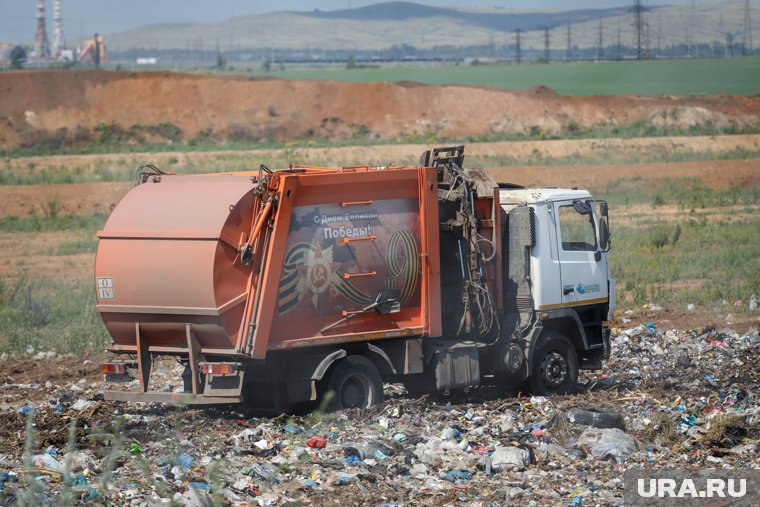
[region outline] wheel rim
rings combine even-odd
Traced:
[[[546,354],[542,360],[541,365],[541,378],[546,385],[551,388],[555,388],[563,384],[567,376],[568,367],[566,359],[558,352],[553,351]]]
[[[339,395],[342,408],[363,408],[369,406],[370,396],[370,389],[368,381],[363,377],[354,375],[347,378],[341,387]]]

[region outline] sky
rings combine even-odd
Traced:
[[[380,2],[372,0],[212,0],[63,0],[62,8],[64,32],[67,40],[74,40],[90,37],[95,33],[108,34],[151,23],[181,22],[207,22],[222,21],[233,17],[287,10],[298,11],[347,9]],[[418,0],[417,3],[443,7],[501,7],[519,10],[532,10],[541,9],[564,10],[587,8],[602,8],[631,5],[633,1],[619,0],[449,0]],[[0,41],[32,41],[36,30],[36,0],[0,0]],[[52,36],[53,0],[46,0],[48,37]],[[644,0],[644,5],[686,3],[688,0]],[[697,0],[701,2],[708,2],[711,0]]]

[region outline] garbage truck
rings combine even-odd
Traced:
[[[540,395],[570,393],[577,387],[579,369],[597,369],[610,352],[608,321],[615,304],[615,281],[609,275],[610,234],[607,203],[580,189],[532,188],[497,182],[483,169],[464,167],[464,145],[426,150],[417,166],[290,167],[272,171],[263,164],[255,171],[206,174],[169,174],[152,165],[139,169],[135,186],[113,208],[99,235],[95,271],[98,311],[112,340],[111,359],[99,365],[107,383],[127,382],[105,393],[106,400],[200,404],[246,403],[255,406],[287,409],[295,404],[323,401],[334,409],[367,408],[383,400],[383,383],[402,383],[410,393],[447,392],[483,385],[524,385]],[[171,356],[181,363],[173,388],[151,389],[151,374],[161,356]]]

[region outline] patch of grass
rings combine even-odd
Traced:
[[[66,164],[52,164],[44,168],[36,168],[32,170],[19,170],[8,157],[5,167],[0,169],[0,185],[64,184],[100,181],[129,181],[134,175],[134,171],[138,165],[137,161],[124,167],[115,167],[106,162],[98,161],[94,163],[92,167],[85,167],[78,165],[72,167]],[[114,163],[120,166],[125,165],[126,160],[119,160]]]
[[[273,72],[268,74],[288,78],[358,82],[388,82],[411,81],[428,84],[451,85],[483,85],[515,90],[523,90],[540,85],[548,87],[564,95],[677,95],[681,96],[726,94],[751,95],[757,93],[756,83],[760,81],[760,66],[757,58],[737,58],[733,59],[688,59],[603,62],[588,62],[514,65],[505,64],[420,67],[387,67],[360,69],[335,68]]]
[[[70,215],[40,216],[33,214],[26,217],[18,217],[12,215],[0,218],[0,232],[42,232],[63,231],[84,230],[94,232],[103,225],[107,216],[104,212],[90,215]]]
[[[654,251],[659,252],[663,247],[669,243],[670,233],[671,227],[664,223],[658,223],[648,228],[649,242]]]
[[[613,243],[610,255],[611,272],[618,282],[618,296],[621,302],[641,304],[648,302],[709,305],[725,299],[730,301],[747,298],[760,287],[760,247],[757,242],[760,232],[760,217],[756,216],[739,222],[718,221],[713,223],[699,222],[687,222],[681,224],[682,231],[678,242],[674,247],[667,243],[654,249],[650,227],[624,226],[613,229]],[[667,240],[674,226],[670,226],[664,235]]]
[[[658,445],[669,447],[679,442],[681,437],[677,430],[677,422],[678,417],[668,413],[660,412],[656,412],[649,417],[651,422],[640,434],[640,438],[646,441],[651,441]]]
[[[706,187],[696,177],[672,178],[668,177],[653,179],[637,176],[629,178],[623,178],[612,180],[604,186],[590,189],[595,195],[604,195],[609,202],[617,205],[640,204],[651,204],[655,207],[666,204],[676,205],[683,210],[702,209],[710,207],[721,207],[756,204],[760,203],[760,187],[749,187],[745,188],[733,187],[715,189]]]
[[[557,157],[547,156],[536,149],[529,157],[521,157],[504,155],[468,158],[468,163],[488,167],[533,166],[595,165],[664,163],[721,160],[743,160],[760,157],[760,150],[752,151],[741,148],[722,152],[688,150],[678,151],[670,150],[660,146],[654,146],[635,150],[609,149],[599,150],[588,153]]]
[[[41,205],[43,216],[48,219],[54,220],[60,215],[63,210],[63,205],[58,195],[50,197],[44,202]]]
[[[30,345],[37,351],[52,350],[61,353],[80,353],[86,348],[100,350],[110,343],[110,338],[99,316],[94,308],[96,301],[95,289],[91,280],[83,281],[55,281],[46,279],[28,280],[23,278],[16,281],[12,288],[6,287],[2,295],[3,303],[0,307],[0,350],[18,353],[25,353]]]
[[[83,238],[74,239],[61,243],[56,250],[56,255],[62,256],[69,255],[73,255],[85,253],[93,253],[96,251],[98,243],[98,239],[93,236],[81,237]]]
[[[128,153],[157,153],[169,150],[183,152],[270,150],[286,148],[361,146],[389,144],[462,144],[487,142],[573,139],[622,139],[669,136],[703,136],[760,134],[760,124],[740,126],[734,122],[721,127],[711,124],[694,126],[686,128],[670,127],[658,127],[649,122],[638,122],[620,125],[602,124],[583,129],[575,120],[570,120],[560,132],[551,133],[534,126],[523,133],[505,132],[491,132],[478,135],[459,137],[438,136],[435,132],[410,133],[392,138],[381,137],[373,134],[364,124],[353,125],[351,137],[343,139],[315,139],[313,130],[302,139],[272,139],[246,125],[231,125],[228,130],[227,138],[217,138],[210,129],[191,139],[182,138],[182,130],[168,122],[146,128],[146,132],[164,137],[167,141],[153,142],[122,135],[108,138],[107,142],[96,139],[74,143],[61,142],[54,145],[36,143],[32,145],[9,150],[0,150],[0,157],[11,158],[58,155],[74,155]],[[664,162],[660,155],[681,156],[670,161],[705,160],[693,157],[690,151],[672,153],[661,147],[662,153],[651,153],[642,159],[638,149],[629,151],[609,150],[596,154],[601,163]],[[737,153],[728,152],[711,155],[710,160],[718,158],[735,159],[756,156],[758,152],[737,148]],[[14,180],[25,176],[0,171],[0,184],[15,184]],[[558,158],[556,164],[578,163],[575,157]],[[34,174],[50,173],[47,177],[68,177],[52,171],[30,171]],[[35,182],[67,183],[72,181],[59,181],[44,178]],[[515,159],[510,165],[526,164]]]
[[[149,162],[165,169],[180,173],[220,172],[256,169],[252,159],[265,162],[270,167],[286,167],[291,163],[301,163],[322,166],[344,163],[355,164],[356,160],[336,160],[336,154],[328,155],[309,148],[418,143],[422,146],[453,144],[468,142],[514,141],[518,138],[513,136],[509,139],[505,136],[462,139],[439,138],[432,133],[425,136],[408,136],[390,141],[376,139],[364,125],[355,125],[355,132],[361,138],[357,141],[326,142],[311,140],[289,143],[230,143],[223,145],[211,143],[198,143],[185,149],[178,145],[174,147],[183,152],[201,152],[215,150],[214,156],[198,157],[181,156],[174,152],[166,152],[165,144],[155,153],[147,146],[144,154],[125,154],[118,158],[109,160],[97,160],[72,167],[64,163],[23,171],[12,158],[6,158],[5,166],[0,168],[0,185],[22,185],[52,183],[74,183],[133,180],[136,168],[143,163]],[[537,149],[530,155],[522,157],[505,155],[481,157],[468,156],[468,165],[497,168],[515,166],[555,166],[585,164],[594,165],[696,161],[723,159],[743,160],[760,157],[760,150],[749,150],[742,148],[721,152],[672,149],[660,146],[627,150],[619,148],[595,149],[588,153],[559,157],[546,156]],[[641,188],[648,190],[640,180],[635,184],[622,178],[603,190],[611,192],[627,192],[633,189],[637,195],[642,195]],[[396,164],[417,163],[419,154],[412,157],[393,159]],[[702,198],[712,199],[715,194],[711,189],[702,189]],[[367,159],[361,162],[383,165],[388,164],[388,159],[376,160]],[[673,195],[663,195],[659,198],[665,203],[672,202]],[[683,192],[680,188],[675,187],[669,193]],[[683,187],[683,179],[673,181]],[[722,193],[723,198],[732,198],[728,193]],[[260,151],[254,155],[251,150]]]
[[[730,448],[742,442],[748,435],[748,425],[744,418],[736,415],[732,415],[720,413],[710,420],[707,431],[702,437],[702,442],[710,446],[714,446]]]

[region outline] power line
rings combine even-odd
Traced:
[[[549,29],[548,27],[544,27],[543,32],[544,30],[544,58],[547,63],[550,61],[550,34]]]
[[[522,60],[521,43],[521,37],[522,31],[521,29],[517,29],[516,31],[515,29],[516,41],[516,62],[519,66]]]
[[[695,0],[690,0],[689,13],[689,35],[690,35],[687,48],[689,56],[695,57],[699,57],[699,52],[697,44],[695,43],[696,25],[696,17],[695,12],[696,8],[695,4]]]
[[[661,51],[662,33],[662,29],[661,14],[658,14],[658,23],[657,44],[657,57],[661,57]]]
[[[717,58],[719,53],[718,32],[715,32],[714,36],[713,47],[713,58]]]
[[[642,0],[634,0],[634,5],[633,9],[634,17],[634,45],[636,49],[636,58],[640,60],[642,57],[642,40],[643,18],[643,11]]]
[[[572,50],[572,23],[571,18],[568,18],[567,31],[567,39],[566,60],[568,61],[572,60],[573,53]]]
[[[689,32],[689,28],[688,26],[684,28],[685,39],[684,40],[684,45],[685,51],[684,56],[689,56],[690,54],[690,41]]]
[[[650,57],[651,53],[652,53],[651,48],[650,27],[648,22],[644,22],[645,40],[645,55],[646,57]]]
[[[745,0],[744,11],[744,25],[742,39],[742,54],[746,56],[753,54],[752,34],[750,0]]]
[[[598,46],[597,57],[600,61],[604,59],[603,32],[602,19],[600,16],[598,24]]]

